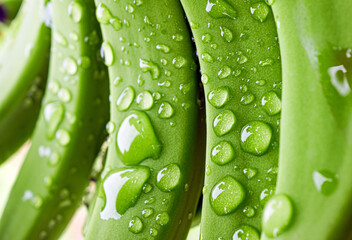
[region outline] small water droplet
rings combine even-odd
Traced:
[[[156,217],[156,222],[157,224],[162,226],[166,225],[169,221],[169,216],[167,212],[165,212],[158,214]]]
[[[179,166],[175,164],[170,164],[168,165],[158,172],[157,176],[157,180],[156,184],[158,188],[162,191],[167,192],[171,191],[177,187],[180,183],[181,177],[181,172]]]
[[[61,88],[58,93],[58,95],[59,99],[66,103],[70,102],[72,98],[71,92],[67,89],[65,88]]]
[[[207,33],[207,34],[202,35],[202,40],[204,43],[208,43],[212,40],[212,36],[211,35]]]
[[[223,39],[227,42],[231,42],[233,39],[233,34],[231,30],[223,26],[221,26],[220,29],[220,34]]]
[[[120,111],[124,111],[128,110],[128,109],[132,103],[134,99],[135,94],[134,90],[130,85],[123,90],[117,100],[116,105],[118,110]]]
[[[213,57],[208,53],[202,53],[201,58],[204,62],[209,62],[207,63],[213,62]]]
[[[156,49],[162,51],[164,53],[169,53],[170,52],[170,48],[166,45],[162,44],[157,44],[156,47]]]
[[[242,103],[240,104],[247,105],[251,103],[254,101],[255,97],[252,93],[246,93],[246,94],[242,96],[240,102]]]
[[[234,236],[233,234],[232,240],[259,240],[260,238],[259,234],[257,230],[251,226],[247,225],[241,225],[241,226],[237,228],[234,232]]]
[[[134,217],[130,220],[128,228],[130,232],[137,234],[137,233],[141,232],[143,228],[143,224],[140,218],[135,216],[136,217]]]
[[[67,47],[68,43],[67,39],[59,32],[58,31],[54,31],[54,40],[58,43],[64,47]]]
[[[225,0],[208,0],[207,3],[206,8],[206,12],[212,17],[217,19],[218,18],[225,18],[236,19],[237,15],[237,11]]]
[[[220,79],[224,79],[231,75],[232,70],[231,69],[230,67],[225,65],[225,66],[222,67],[218,73],[219,80]]]
[[[152,95],[148,90],[144,91],[137,95],[136,101],[139,107],[143,110],[148,110],[152,108],[154,104],[154,100]]]
[[[77,23],[81,21],[83,13],[83,9],[80,3],[76,2],[71,2],[69,5],[68,11],[69,15],[73,21]]]
[[[166,102],[162,102],[158,110],[158,116],[161,118],[165,119],[170,118],[172,117],[174,112],[173,108],[170,103]]]
[[[257,173],[258,172],[257,169],[251,168],[244,168],[243,171],[244,175],[249,179],[252,179]]]
[[[107,66],[112,66],[114,62],[114,55],[112,47],[110,43],[105,41],[104,41],[102,45],[101,52],[102,58],[103,58],[106,65]]]
[[[187,62],[187,61],[184,57],[180,56],[178,56],[174,58],[172,62],[173,65],[177,68],[181,68],[185,66]]]
[[[158,234],[158,230],[152,227],[151,227],[149,232],[152,237],[156,237]]]
[[[254,216],[255,214],[255,210],[254,208],[250,206],[246,206],[243,210],[243,212],[246,216],[250,218]]]
[[[153,79],[157,79],[159,77],[160,73],[159,67],[154,63],[152,61],[143,59],[139,59],[139,67],[141,68],[142,72],[150,72]]]
[[[244,187],[236,180],[230,176],[226,176],[219,182],[214,186],[211,192],[210,196],[210,200],[211,206],[214,211],[217,215],[226,215],[231,213],[235,211],[240,204],[244,201],[246,194]]]
[[[206,85],[208,83],[209,79],[208,75],[206,74],[202,74],[201,76],[201,80],[204,85]]]
[[[242,128],[241,133],[241,146],[244,151],[251,154],[259,156],[264,154],[267,150],[269,148],[272,136],[272,131],[269,125],[263,122],[259,121],[251,121]]]
[[[152,208],[147,208],[143,210],[142,211],[142,216],[146,218],[150,217],[154,212],[154,209]]]
[[[234,159],[235,153],[233,147],[231,143],[227,141],[223,141],[219,143],[214,147],[213,148],[211,154],[211,160],[215,163],[219,165],[224,165],[230,162]]]
[[[337,179],[335,175],[334,174],[327,170],[323,170],[319,171],[314,171],[313,174],[313,181],[315,186],[318,191],[319,192],[325,196],[329,196],[330,195],[336,190],[337,186]]]
[[[235,124],[236,120],[236,118],[234,114],[231,110],[225,110],[216,116],[213,122],[213,129],[216,135],[218,136],[222,136],[226,134],[231,131]]]
[[[229,97],[230,93],[229,92],[229,88],[224,86],[225,87],[220,87],[211,91],[208,95],[208,100],[211,105],[216,108],[220,108],[222,107],[229,101]]]
[[[71,136],[70,135],[66,130],[60,129],[56,132],[56,138],[60,145],[65,146],[69,144],[71,140]]]
[[[270,10],[267,4],[266,4],[262,2],[258,2],[251,5],[250,10],[252,17],[256,20],[261,21],[259,22],[263,22],[267,19],[268,13],[269,15]]]
[[[267,237],[272,238],[277,237],[283,233],[287,229],[291,222],[293,215],[293,207],[292,203],[290,199],[287,195],[283,194],[278,194],[271,198],[266,205],[264,210],[263,215],[262,221],[263,231]]]
[[[268,115],[272,116],[277,114],[280,113],[281,109],[281,101],[277,95],[276,93],[271,91],[263,95],[262,99],[261,100],[261,105]]]
[[[77,73],[78,67],[76,62],[74,58],[70,57],[66,57],[63,61],[61,68],[63,72],[69,74],[69,75],[73,75]]]
[[[109,134],[111,134],[115,131],[116,127],[117,126],[113,123],[115,122],[109,121],[106,126],[106,129]]]
[[[63,119],[65,110],[64,106],[61,103],[53,102],[45,105],[44,110],[44,119],[46,126],[46,135],[49,140],[53,139],[58,128]]]

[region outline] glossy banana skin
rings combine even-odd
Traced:
[[[50,30],[45,24],[43,20],[46,4],[44,0],[26,0],[21,8],[18,19],[16,18],[8,31],[10,32],[9,38],[4,40],[1,47],[0,64],[0,84],[1,88],[0,95],[0,131],[1,135],[0,142],[0,163],[4,162],[7,158],[25,142],[31,134],[34,128],[39,112],[47,76],[48,62],[48,56],[50,41]]]
[[[279,126],[280,112],[269,114],[262,105],[262,100],[265,94],[272,92],[280,98],[281,92],[281,68],[279,47],[277,40],[275,23],[269,6],[263,1],[222,1],[202,0],[198,1],[182,0],[182,4],[191,27],[195,42],[199,59],[206,103],[207,139],[205,184],[203,190],[203,200],[201,226],[201,239],[207,240],[218,239],[237,239],[234,234],[244,225],[249,226],[256,236],[251,235],[249,239],[259,239],[259,233],[261,229],[261,217],[265,200],[275,187],[278,156]],[[260,121],[270,126],[272,133],[270,144],[265,152],[256,155],[244,150],[242,146],[242,129],[252,121]],[[223,193],[231,192],[232,183],[226,186],[225,179],[231,177],[242,186],[244,198],[237,207],[225,207],[220,211],[216,212],[210,199],[215,199]],[[220,133],[214,127],[219,115],[229,110],[236,116],[228,132]],[[228,160],[225,164],[216,162],[213,158],[221,151],[220,142],[232,145],[233,154],[228,150],[222,152],[221,160]],[[264,17],[260,18],[252,15],[253,9],[258,8],[258,3],[262,9],[266,10]],[[222,202],[223,206],[240,194],[237,193]],[[222,96],[216,94],[217,89],[222,89]],[[212,101],[211,97],[221,99],[217,102]],[[220,190],[216,190],[216,186],[220,186]]]
[[[278,182],[276,194],[285,194],[291,199],[293,207],[293,215],[290,225],[274,239],[327,240],[350,239],[352,208],[352,189],[351,185],[352,155],[352,95],[350,91],[351,83],[351,61],[349,52],[352,47],[352,32],[345,29],[352,29],[350,18],[352,7],[352,2],[340,0],[306,1],[296,0],[292,1],[276,1],[273,6],[273,10],[278,27],[283,67],[283,107],[281,127],[281,143]],[[268,237],[263,232],[262,239],[273,239]],[[344,67],[346,72],[341,71]]]
[[[12,190],[0,222],[0,239],[4,240],[11,239],[18,240],[33,239],[57,239],[69,221],[77,207],[81,202],[83,192],[89,182],[92,165],[96,155],[105,137],[105,127],[108,117],[108,83],[107,72],[103,62],[99,60],[100,36],[98,25],[95,18],[90,17],[94,14],[95,6],[93,1],[85,1],[53,0],[52,4],[53,8],[53,33],[51,53],[50,72],[48,87],[43,102],[43,107],[32,140],[32,144]]]
[[[85,230],[86,239],[90,240],[97,239],[107,240],[117,239],[121,240],[134,239],[185,239],[192,221],[200,193],[203,175],[202,149],[204,145],[202,134],[197,135],[197,131],[204,132],[198,118],[197,93],[198,87],[193,57],[193,52],[190,37],[179,2],[174,0],[142,1],[127,1],[116,3],[112,0],[96,1],[98,19],[102,17],[101,24],[104,40],[111,45],[114,61],[111,61],[111,53],[106,50],[106,60],[109,67],[111,98],[111,124],[115,127],[110,134],[107,160],[98,189],[98,195],[93,205]],[[118,153],[117,139],[125,119],[137,112],[148,117],[155,133],[161,144],[160,156],[143,159],[140,163],[126,164]],[[112,214],[117,210],[112,209],[108,212],[104,211],[108,203],[103,200],[111,201],[113,207],[116,200],[116,207],[128,200],[118,203],[116,198],[109,198],[109,188],[105,189],[104,185],[117,169],[134,169],[139,167],[150,173],[147,184],[151,189],[141,192],[136,201],[121,217],[109,218],[104,217],[105,213]],[[157,185],[157,179],[160,171],[170,164],[176,164],[180,170],[181,176],[176,187],[168,192],[162,191]],[[131,85],[135,92],[133,100],[128,108],[120,112],[116,104],[123,91]],[[153,95],[153,106],[149,109],[143,111],[137,103],[137,96],[142,92],[147,90]],[[173,114],[164,118],[159,114],[162,104],[167,102],[173,107]],[[131,219],[136,217],[140,219],[143,225],[136,233],[129,229]],[[159,75],[155,67],[144,72],[143,67],[145,63],[151,61],[159,70]],[[116,16],[122,23],[122,27],[118,30],[114,30],[113,23]],[[168,220],[161,224],[158,215],[167,213]],[[144,209],[153,209],[151,215],[143,215]],[[137,151],[142,152],[149,142],[145,142]],[[127,143],[130,139],[129,133],[124,136]],[[120,186],[121,182],[116,181],[113,186]],[[110,16],[105,20],[102,12]]]

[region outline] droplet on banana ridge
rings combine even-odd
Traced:
[[[270,238],[274,238],[280,235],[285,232],[285,231],[289,226],[292,220],[293,216],[293,207],[291,199],[287,195],[283,194],[278,194],[271,198],[266,205],[264,209],[262,221],[263,231],[266,236]]]
[[[241,131],[241,146],[244,151],[248,153],[250,153],[254,155],[259,156],[263,155],[267,150],[269,148],[272,136],[272,131],[269,125],[268,124],[261,121],[251,121],[244,126]]]
[[[59,126],[63,119],[65,111],[64,105],[58,102],[50,102],[44,106],[44,110],[43,112],[44,117],[44,121],[46,125],[46,135],[49,140],[53,139]]]
[[[249,225],[241,225],[240,227],[236,228],[233,235],[232,240],[259,240],[260,238],[260,236],[257,230],[253,227]]]
[[[150,177],[150,172],[149,168],[142,166],[137,166],[135,167],[127,168],[123,168],[117,169],[108,173],[104,180],[102,185],[104,192],[103,198],[104,204],[100,213],[101,219],[106,220],[113,219],[117,220],[131,207],[135,205],[142,191],[143,186]],[[130,228],[133,230],[137,230],[138,224]]]
[[[207,3],[205,11],[206,9],[206,11],[211,17],[216,19],[221,18],[225,18],[236,19],[237,15],[237,12],[231,4],[229,4],[229,2],[225,0],[208,0]]]
[[[228,175],[218,182],[213,188],[210,195],[209,194],[210,199],[210,203],[212,208],[217,215],[226,215],[231,213],[235,211],[238,207],[244,200],[246,196],[246,191],[242,184],[232,177]]]
[[[234,114],[231,110],[224,110],[215,117],[213,123],[213,129],[215,133],[217,136],[221,136],[225,135],[230,132],[233,128],[236,122],[236,118]]]
[[[129,165],[133,165],[138,164],[144,160],[150,158],[157,159],[161,152],[162,148],[162,144],[157,136],[152,124],[147,114],[138,110],[134,110],[123,120],[117,134],[117,152],[121,159],[124,164]]]
[[[157,175],[156,184],[158,188],[162,191],[167,192],[169,192],[173,190],[178,186],[180,185],[182,174],[181,176],[181,171],[178,165],[173,163],[168,165],[159,171]]]

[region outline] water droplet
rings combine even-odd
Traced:
[[[219,79],[223,79],[228,77],[228,75],[229,77],[232,71],[230,67],[228,66],[223,66],[218,73],[218,75]]]
[[[207,34],[202,35],[202,40],[204,43],[208,43],[212,40],[212,36],[211,35],[207,33]]]
[[[123,120],[117,135],[117,151],[120,156],[123,163],[127,165],[133,165],[138,164],[144,160],[151,157],[151,158],[156,159],[159,157],[162,147],[148,116],[144,112],[138,111],[133,111]]]
[[[55,153],[52,153],[49,159],[49,165],[51,166],[55,166],[59,163],[60,159],[60,157],[58,153],[54,152]]]
[[[154,203],[155,202],[155,198],[153,197],[150,198],[144,201],[145,204],[149,205]]]
[[[224,106],[229,100],[229,95],[230,95],[228,87],[223,86],[213,90],[208,94],[208,100],[211,105],[216,108],[220,108]]]
[[[146,218],[150,217],[154,212],[153,208],[147,208],[143,210],[142,211],[142,216]]]
[[[114,62],[114,55],[112,47],[110,43],[105,41],[104,41],[102,45],[102,49],[101,54],[104,61],[107,66],[112,66]]]
[[[156,184],[158,188],[162,191],[167,192],[171,191],[176,188],[179,184],[181,179],[181,172],[179,166],[175,164],[170,164],[168,165],[158,172],[157,176],[157,180]]]
[[[270,58],[268,58],[259,62],[259,65],[263,67],[268,66],[270,66],[274,64],[274,60]]]
[[[122,92],[118,98],[116,103],[118,111],[124,111],[128,110],[128,109],[132,103],[134,99],[135,94],[134,90],[131,86],[127,86]]]
[[[235,211],[240,204],[244,201],[246,193],[244,187],[236,180],[230,176],[226,176],[219,182],[214,186],[211,192],[210,196],[210,200],[211,206],[214,211],[217,215],[226,215],[231,213]]]
[[[207,3],[206,8],[206,12],[208,12],[211,17],[216,18],[227,18],[236,19],[237,15],[237,13],[235,9],[225,0],[208,0]]]
[[[152,227],[152,229],[151,227],[149,232],[152,237],[156,237],[158,234],[158,233],[157,229],[156,229]]]
[[[263,231],[267,237],[272,238],[276,237],[282,234],[287,228],[291,222],[293,214],[293,208],[292,203],[290,199],[287,195],[283,194],[278,194],[271,198],[266,205],[263,214],[262,223]]]
[[[109,121],[106,126],[106,129],[109,134],[111,134],[115,131],[116,127],[116,125],[111,121]]]
[[[172,116],[174,112],[173,108],[170,103],[166,102],[162,102],[158,110],[158,116],[161,118],[166,119],[172,117]]]
[[[183,40],[184,39],[183,35],[179,34],[176,34],[172,36],[172,39],[178,42]]]
[[[100,3],[97,8],[96,11],[96,16],[99,23],[107,25],[108,24],[109,24],[117,31],[121,29],[122,27],[122,23],[120,19],[116,17],[115,18],[105,4],[101,3]]]
[[[48,88],[52,93],[57,94],[60,88],[60,84],[56,81],[50,81],[48,84]]]
[[[258,172],[257,169],[251,168],[244,168],[243,171],[244,175],[249,179],[252,179],[257,173]]]
[[[248,59],[245,55],[241,54],[237,59],[237,63],[242,64],[246,63],[248,60]]]
[[[135,9],[134,8],[132,5],[129,4],[125,6],[125,10],[129,13],[133,13]]]
[[[236,120],[236,118],[234,114],[231,110],[225,110],[216,116],[213,122],[213,127],[214,131],[217,136],[222,136],[228,133],[234,127]]]
[[[91,63],[91,61],[89,57],[87,56],[83,56],[79,58],[78,61],[79,66],[80,66],[84,69],[86,69],[90,67]]]
[[[243,225],[241,226],[235,230],[232,240],[259,240],[260,238],[259,234],[257,230],[251,226],[247,225]]]
[[[76,60],[71,57],[66,57],[63,61],[62,66],[62,70],[65,74],[66,73],[70,75],[73,75],[77,73],[78,66],[77,65]]]
[[[148,183],[146,183],[143,187],[143,191],[144,193],[148,193],[152,190],[152,186]]]
[[[219,143],[214,147],[213,148],[211,154],[211,160],[215,163],[219,165],[224,165],[230,162],[234,159],[235,155],[235,153],[233,147],[231,143],[227,141],[223,141]]]
[[[275,194],[275,187],[274,185],[270,185],[262,191],[260,195],[260,204],[263,206],[265,206],[266,202]]]
[[[46,126],[46,135],[49,140],[53,139],[58,128],[63,119],[65,109],[63,105],[61,103],[53,102],[45,105],[44,110],[44,118]]]
[[[162,51],[164,53],[169,53],[170,52],[170,48],[166,45],[162,44],[157,44],[156,47],[156,49]]]
[[[265,0],[266,4],[269,4],[267,5],[272,6],[275,2],[275,0]]]
[[[263,22],[267,19],[268,13],[269,15],[270,10],[267,4],[266,4],[262,2],[258,2],[251,5],[250,10],[252,17],[256,20],[261,21],[259,22]]]
[[[209,79],[208,75],[206,74],[202,74],[201,76],[201,80],[204,85],[206,85],[208,83]]]
[[[140,218],[135,216],[136,217],[134,217],[130,220],[128,228],[130,232],[137,234],[137,233],[141,232],[143,228],[143,224]]]
[[[115,171],[108,173],[107,177],[103,180],[104,198],[104,205],[102,210],[100,214],[101,219],[106,220],[113,219],[117,220],[131,207],[135,205],[142,191],[143,186],[150,177],[150,172],[149,168],[142,166],[137,166],[132,168],[126,168],[116,169]]]
[[[272,131],[269,125],[263,122],[259,121],[251,121],[242,128],[241,133],[241,146],[244,151],[251,154],[259,156],[264,154],[267,150],[269,148],[272,136]]]
[[[227,42],[231,42],[233,39],[233,34],[231,30],[223,26],[221,26],[220,29],[220,33],[222,38]]]
[[[319,171],[314,171],[313,174],[313,181],[315,186],[318,191],[319,192],[324,195],[327,196],[331,195],[336,189],[337,185],[337,179],[335,175],[329,171],[327,170],[323,170]]]
[[[268,115],[272,116],[277,114],[280,113],[281,109],[281,101],[277,95],[276,93],[271,91],[263,95],[262,99],[261,100],[261,105]]]
[[[153,79],[157,79],[159,77],[160,73],[159,68],[156,64],[149,60],[141,59],[139,59],[139,67],[141,68],[142,72],[150,72]]]
[[[36,195],[31,191],[30,190],[26,190],[23,195],[22,200],[23,202],[27,202],[28,201],[34,208],[38,209],[42,206],[43,202],[43,200],[40,196]]]
[[[208,53],[202,53],[201,55],[201,59],[206,62],[213,62],[213,60],[212,56]]]
[[[341,96],[346,97],[351,92],[351,88],[348,81],[347,75],[348,71],[346,69],[344,65],[337,65],[339,66],[335,66],[328,68],[328,71],[330,78],[332,84]]]
[[[65,88],[61,88],[58,93],[58,95],[59,99],[66,103],[70,102],[72,98],[71,92],[67,89]]]
[[[156,222],[157,224],[162,226],[166,225],[169,221],[169,216],[167,212],[165,212],[158,214],[156,217]]]
[[[180,56],[178,56],[174,58],[172,62],[172,63],[176,68],[180,68],[184,67],[187,62],[187,61],[184,57]]]
[[[65,130],[61,129],[56,132],[56,138],[60,145],[65,146],[69,144],[71,140],[70,134]]]
[[[253,94],[252,93],[248,93],[244,95],[241,97],[241,102],[243,105],[247,105],[254,101],[254,97],[255,98]]]
[[[69,6],[68,11],[69,15],[73,21],[77,23],[81,21],[83,13],[83,9],[80,3],[76,2],[71,2]]]
[[[154,103],[154,100],[152,95],[148,90],[144,91],[137,95],[136,101],[139,107],[143,110],[148,110],[152,108]]]
[[[246,206],[243,210],[243,212],[246,216],[250,218],[254,216],[255,214],[255,210],[254,208],[250,206]]]
[[[68,43],[66,38],[59,32],[58,31],[54,31],[54,40],[58,43],[64,47],[67,47]]]

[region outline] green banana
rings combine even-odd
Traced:
[[[111,99],[111,120],[109,124],[110,141],[107,159],[98,189],[98,194],[94,202],[85,230],[86,240],[137,239],[185,239],[192,221],[200,194],[203,172],[203,151],[197,153],[197,148],[203,149],[203,137],[197,137],[197,127],[202,125],[198,122],[196,67],[194,63],[192,44],[180,3],[176,0],[132,1],[116,2],[112,0],[97,0],[97,18],[101,24],[104,41],[103,46],[105,62],[109,67]]]
[[[56,239],[63,230],[81,201],[85,188],[88,183],[94,159],[106,135],[104,130],[108,117],[108,89],[107,72],[102,60],[97,57],[101,46],[99,26],[94,17],[95,9],[94,1],[80,0],[53,0],[52,41],[49,80],[40,115],[32,140],[32,145],[27,156],[12,190],[0,222],[0,240],[51,239]]]
[[[195,1],[189,0],[181,0],[193,33],[201,69],[206,101],[207,139],[205,184],[203,190],[203,203],[201,223],[201,239],[248,239],[259,239],[259,232],[261,228],[261,217],[265,201],[269,198],[275,187],[278,156],[279,124],[281,105],[281,68],[279,47],[277,39],[275,22],[270,7],[263,1],[254,0],[244,1],[208,0]]]
[[[283,68],[283,104],[278,182],[275,195],[266,205],[263,216],[263,230],[262,239],[336,240],[343,239],[351,239],[352,193],[351,181],[352,160],[352,96],[351,92],[352,76],[352,60],[351,56],[352,42],[352,23],[350,17],[352,9],[352,2],[341,0],[323,0],[319,1],[307,0],[282,0],[272,4],[279,34]]]
[[[10,28],[10,36],[2,43],[0,59],[0,131],[1,135],[0,142],[0,164],[4,161],[27,140],[34,128],[38,115],[45,85],[47,76],[47,56],[49,51],[50,39],[50,30],[43,21],[46,5],[45,0],[25,0],[18,16]]]

